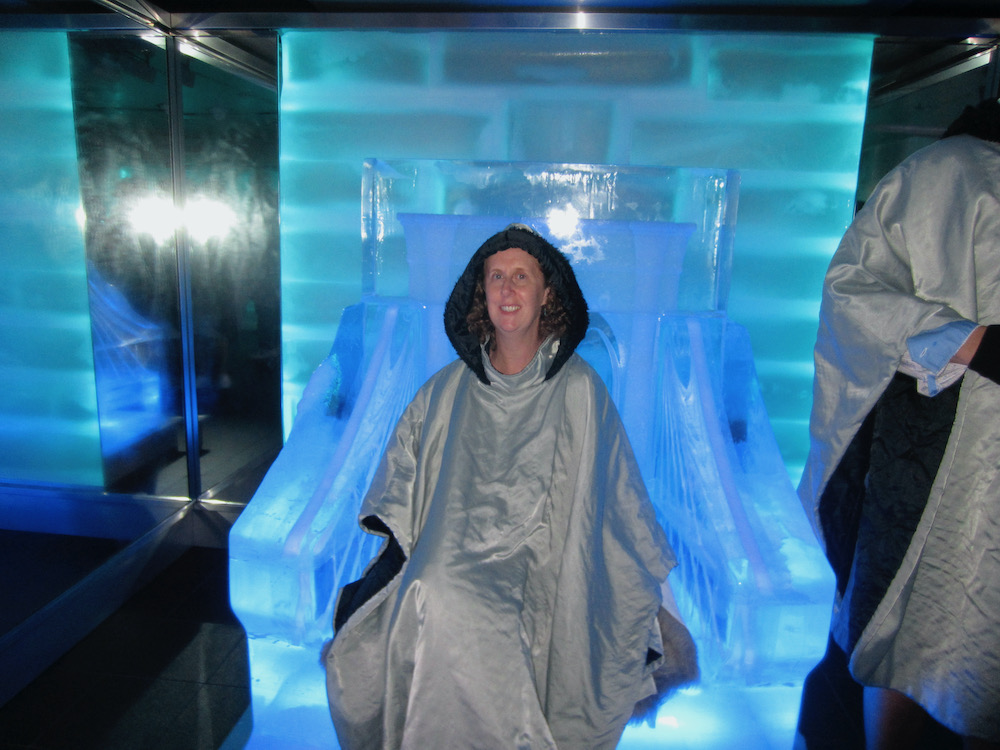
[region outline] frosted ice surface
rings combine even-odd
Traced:
[[[460,165],[458,169],[414,163],[368,165],[365,242],[371,293],[344,313],[332,351],[308,383],[289,440],[231,533],[231,598],[249,637],[254,729],[250,747],[336,747],[317,653],[331,633],[332,609],[338,587],[359,577],[381,541],[358,530],[358,508],[396,419],[423,380],[453,357],[440,321],[445,299],[470,255],[485,238],[515,219],[534,225],[570,256],[591,309],[591,329],[578,350],[603,377],[621,413],[656,508],[681,563],[670,578],[678,603],[698,643],[703,679],[699,688],[674,697],[661,711],[655,727],[630,727],[620,747],[652,747],[658,738],[701,738],[700,747],[732,747],[721,728],[739,693],[759,735],[758,747],[789,745],[801,680],[825,647],[832,579],[782,463],[761,399],[747,332],[725,316],[725,287],[735,206],[735,174],[693,170],[642,171],[569,169],[568,177],[556,168]],[[449,193],[427,187],[436,178],[453,187],[457,172],[463,185],[494,186],[510,176],[505,192],[491,189],[486,212],[470,189],[458,203],[428,212],[423,196]],[[632,177],[647,199],[667,209],[642,214],[632,202],[615,200]],[[552,201],[542,187],[574,181],[587,195]],[[410,200],[380,183],[388,180],[423,186]],[[382,199],[394,191],[396,204]],[[669,195],[654,194],[664,184]]]

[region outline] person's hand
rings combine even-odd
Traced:
[[[968,361],[968,367],[978,373],[1000,384],[1000,325],[990,325],[985,327],[981,326],[976,329],[956,355],[957,358],[968,346],[973,346],[973,352]],[[972,342],[973,336],[978,338],[978,342]]]
[[[986,331],[986,326],[978,326],[968,337],[961,347],[951,359],[950,361],[962,365],[969,366],[977,350]]]

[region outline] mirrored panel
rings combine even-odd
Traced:
[[[70,35],[75,122],[86,229],[87,264],[104,482],[110,491],[172,496],[197,495],[230,482],[245,466],[265,463],[280,449],[279,370],[279,259],[277,229],[277,106],[275,90],[167,45],[161,36],[84,32]],[[177,53],[174,78],[169,72],[169,55]],[[196,461],[187,455],[187,441],[195,444]],[[171,121],[171,101],[182,108]]]
[[[186,475],[183,461],[169,486],[158,482],[163,471],[184,453],[182,362],[179,332],[178,272],[175,240],[166,52],[162,39],[131,34],[83,33],[69,35],[75,127],[86,241],[86,259],[105,488],[113,492],[186,495]]]
[[[194,56],[183,55],[177,60],[181,71],[185,168],[185,199],[184,212],[190,280],[194,362],[200,441],[201,486],[205,492],[223,499],[239,499],[238,485],[245,478],[259,480],[261,475],[246,467],[266,468],[281,447],[280,376],[280,268],[278,221],[278,126],[276,89]]]

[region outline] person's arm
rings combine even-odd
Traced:
[[[964,374],[969,361],[977,349],[982,327],[969,320],[957,320],[927,331],[920,332],[907,339],[906,352],[899,365],[899,371],[917,379],[919,393],[928,396],[934,396],[960,379]]]
[[[899,347],[908,345],[910,358],[934,373],[940,372],[976,325],[962,293],[974,281],[972,265],[958,249],[972,245],[968,227],[953,216],[955,209],[943,184],[950,189],[957,167],[933,152],[926,152],[923,157],[909,160],[886,176],[855,218],[834,255],[825,278],[823,308],[839,346],[861,347],[888,357],[903,355]],[[920,361],[924,349],[932,361],[928,364]],[[941,341],[937,341],[939,331],[948,331]]]
[[[908,356],[904,360],[901,370],[917,378],[921,392],[932,396],[958,379],[967,368],[1000,384],[1000,325],[983,326],[966,321],[961,321],[912,337],[908,341]],[[942,366],[941,361],[948,352],[953,352]]]

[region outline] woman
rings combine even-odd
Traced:
[[[996,502],[1000,488],[1000,190],[1000,108],[995,99],[966,111],[941,140],[916,152],[883,178],[844,236],[826,275],[815,354],[816,373],[811,421],[811,448],[799,490],[838,579],[828,655],[806,680],[799,723],[803,746],[911,750],[940,722],[965,748],[1000,748],[1000,549]],[[854,724],[849,741],[830,734]]]
[[[672,608],[665,577],[675,561],[648,498],[616,410],[597,374],[574,351],[588,329],[587,307],[568,260],[543,238],[524,225],[513,225],[487,240],[473,256],[445,306],[445,328],[461,359],[440,370],[420,390],[400,419],[360,513],[363,529],[388,539],[363,579],[344,588],[337,603],[336,636],[325,652],[331,713],[343,748],[614,748],[637,702],[657,693],[653,672],[667,673],[669,686],[692,679],[697,670],[690,637],[678,618],[661,611],[661,602]]]

